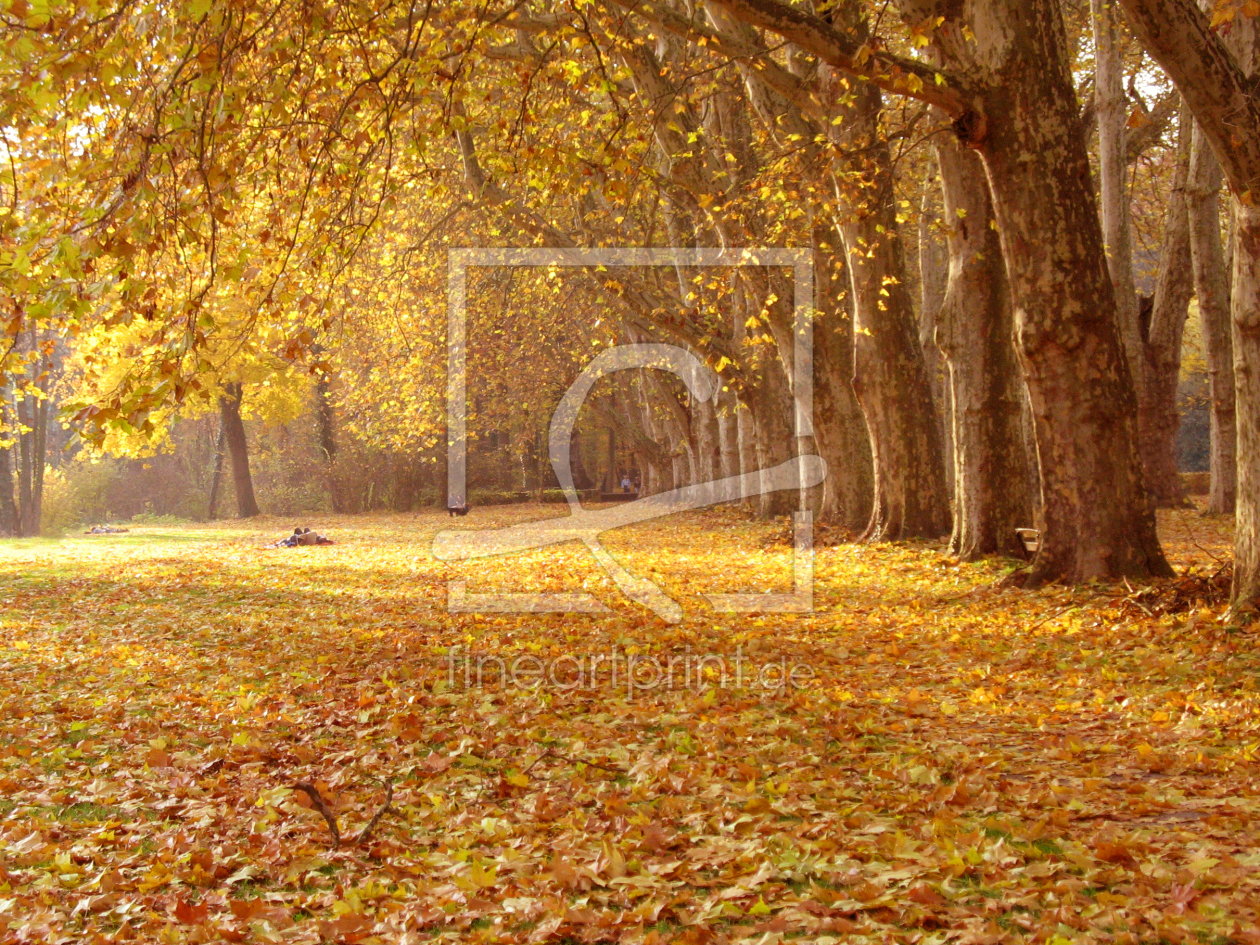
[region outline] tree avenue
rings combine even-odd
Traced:
[[[0,942],[672,945],[1260,945],[1260,0],[0,0]]]
[[[815,5],[774,0],[352,5],[209,1],[187,7],[7,4],[5,11],[3,280],[6,314],[0,504],[8,531],[37,531],[37,482],[60,416],[82,455],[141,456],[185,449],[195,429],[218,512],[229,462],[239,514],[256,514],[246,426],[311,415],[320,430],[311,475],[339,509],[408,502],[441,486],[445,250],[461,246],[804,246],[815,258],[813,435],[793,437],[793,280],[778,268],[480,270],[470,277],[470,391],[484,423],[471,443],[490,485],[547,489],[544,408],[563,380],[607,344],[663,340],[690,349],[722,377],[720,396],[702,404],[649,370],[607,382],[583,423],[596,488],[634,466],[646,493],[772,467],[798,454],[817,451],[831,471],[822,486],[745,499],[761,518],[810,507],[819,521],[870,541],[947,538],[960,559],[1024,554],[1016,528],[1038,529],[1031,583],[1163,578],[1172,574],[1155,532],[1155,506],[1186,502],[1175,458],[1184,327],[1194,298],[1211,382],[1211,510],[1229,511],[1237,479],[1239,615],[1260,594],[1255,427],[1248,341],[1253,168],[1252,10],[1224,0],[1205,13],[1188,0],[1093,3],[902,0],[893,13],[858,0]],[[389,467],[388,499],[365,494],[348,471],[354,455]],[[1229,221],[1221,219],[1213,185],[1216,160],[1233,197]],[[1234,315],[1232,340],[1221,324],[1226,297]]]

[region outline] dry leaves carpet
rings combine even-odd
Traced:
[[[1228,525],[1187,511],[1161,520],[1181,585],[1028,590],[996,586],[1011,561],[958,566],[934,546],[838,544],[818,550],[814,615],[715,614],[702,593],[785,590],[792,573],[780,526],[749,524],[721,511],[683,516],[605,536],[607,547],[634,573],[659,582],[688,613],[672,627],[622,598],[580,547],[473,565],[440,565],[427,551],[434,532],[523,520],[537,508],[482,509],[457,522],[435,514],[311,521],[340,540],[336,547],[265,549],[291,522],[135,529],[131,534],[0,543],[0,939],[16,942],[748,942],[887,943],[1260,942],[1260,751],[1257,635],[1220,626],[1219,564],[1229,556]],[[446,614],[447,580],[466,579],[469,592],[586,589],[610,605],[608,615]],[[650,671],[674,658],[676,677],[650,688]],[[629,659],[638,659],[638,690],[623,684]],[[344,839],[335,849],[320,803]],[[608,674],[613,653],[623,661],[617,686]],[[796,667],[795,686],[778,686],[779,673]]]

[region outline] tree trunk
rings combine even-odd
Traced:
[[[870,440],[862,412],[852,386],[854,364],[852,315],[842,301],[846,272],[836,229],[815,223],[813,239],[816,307],[821,314],[814,323],[814,423],[819,453],[828,465],[823,497],[817,521],[838,523],[855,535],[860,534],[870,521],[872,509],[873,473]]]
[[[31,432],[32,464],[32,484],[30,508],[23,510],[27,520],[27,534],[36,535],[42,533],[42,503],[45,474],[47,462],[47,438],[50,402],[48,396],[48,376],[52,366],[46,362],[42,366],[41,378],[37,385],[42,395],[33,404],[34,425]]]
[[[1222,247],[1219,198],[1221,183],[1220,167],[1196,122],[1193,134],[1192,156],[1186,193],[1194,280],[1210,386],[1210,487],[1206,512],[1213,514],[1234,514],[1237,484],[1236,457],[1237,436],[1230,310],[1230,285]]]
[[[19,525],[14,491],[13,468],[14,451],[12,446],[0,445],[0,535],[17,535]],[[11,438],[14,432],[8,427],[8,390],[0,387],[0,441]]]
[[[214,451],[214,464],[208,501],[207,519],[211,521],[216,520],[218,500],[221,492],[222,476],[226,447],[225,426],[221,419],[219,426]]]
[[[35,396],[30,386],[22,390],[16,401],[16,414],[19,426],[17,437],[18,469],[17,525],[16,534],[21,537],[36,536],[39,532],[39,522],[36,516],[36,468],[43,465],[44,455],[38,450],[35,433],[39,422]]]
[[[1260,601],[1260,208],[1234,200],[1235,247],[1232,286],[1232,332],[1236,393],[1238,466],[1235,541],[1235,565],[1231,616],[1236,619],[1244,615],[1253,620]]]
[[[322,371],[317,376],[315,390],[319,447],[326,486],[334,513],[346,512],[344,499],[336,474],[337,443],[335,433],[335,422],[332,397],[328,375]]]
[[[1018,17],[993,0],[987,12],[1005,25],[989,37],[1005,51],[1000,72],[985,94],[987,132],[978,143],[989,178],[1014,302],[1018,350],[1024,368],[1038,444],[1042,488],[1043,528],[1030,579],[1034,583],[1058,580],[1074,583],[1100,578],[1170,576],[1172,572],[1157,541],[1154,513],[1147,503],[1139,458],[1134,386],[1118,330],[1114,291],[1107,268],[1082,127],[1068,65],[1066,42],[1059,6],[1054,0],[1026,0]]]
[[[691,398],[691,427],[694,433],[697,461],[696,482],[706,482],[713,481],[721,477],[721,447],[716,404],[712,401],[701,401]]]
[[[757,468],[765,471],[791,459],[794,454],[793,402],[784,374],[777,364],[762,365],[759,375],[751,378],[746,393],[751,413]],[[791,490],[765,491],[756,498],[754,507],[758,518],[768,520],[789,515],[798,507],[799,493]]]
[[[736,415],[740,466],[742,475],[758,474],[760,468],[757,455],[755,425],[752,408],[746,403],[741,401]],[[744,494],[743,508],[753,513],[757,508],[758,500],[757,496]]]
[[[723,479],[741,474],[739,450],[738,417],[739,403],[733,392],[724,388],[719,395],[718,423],[720,447],[720,474]]]
[[[1129,191],[1127,185],[1126,118],[1128,102],[1124,88],[1124,73],[1117,26],[1119,12],[1109,0],[1090,0],[1095,51],[1095,86],[1094,97],[1099,139],[1099,187],[1103,233],[1108,269],[1114,290],[1120,337],[1140,402],[1145,381],[1145,362],[1139,324],[1138,301],[1133,273]]]
[[[1166,210],[1158,279],[1148,328],[1144,333],[1146,364],[1146,382],[1139,392],[1143,469],[1149,495],[1158,506],[1180,506],[1186,503],[1176,461],[1175,440],[1180,418],[1177,407],[1177,392],[1180,375],[1182,338],[1193,282],[1189,225],[1185,194],[1190,158],[1190,117],[1184,112],[1179,127],[1177,159],[1171,192]]]
[[[1015,529],[1032,524],[1028,462],[1022,427],[1022,381],[1013,342],[1013,314],[1000,240],[996,232],[983,165],[976,155],[945,139],[936,146],[944,200],[944,217],[948,221],[949,277],[935,335],[949,368],[949,392],[952,402],[954,457],[954,511],[951,550],[964,560],[975,560],[988,554],[1023,555],[1024,551]]]
[[[850,92],[853,102],[840,132],[841,144],[851,149],[866,149],[868,164],[862,168],[867,186],[857,195],[845,192],[850,183],[838,184],[845,215],[840,227],[847,251],[854,315],[854,389],[870,434],[874,474],[874,505],[864,537],[874,540],[936,538],[948,533],[950,525],[940,427],[906,282],[902,245],[898,237],[890,152],[877,133],[882,96],[871,83],[858,83]]]
[[[226,384],[219,401],[221,422],[231,460],[234,488],[237,498],[238,518],[250,518],[260,514],[254,494],[247,449],[247,441],[240,411],[242,395],[241,383]]]
[[[951,458],[955,456],[953,404],[949,390],[948,367],[943,364],[943,355],[937,343],[937,327],[948,284],[949,268],[948,252],[940,236],[940,221],[936,196],[938,175],[935,166],[931,165],[920,201],[918,232],[918,255],[920,294],[919,317],[919,338],[923,351],[933,398],[940,414],[947,494],[955,495],[955,465]],[[956,517],[953,525],[957,530],[958,523]]]

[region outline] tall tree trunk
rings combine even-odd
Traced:
[[[47,438],[50,402],[48,397],[49,375],[53,365],[46,362],[42,365],[41,378],[36,384],[42,395],[34,402],[32,412],[35,419],[31,433],[32,449],[32,484],[30,508],[23,511],[27,518],[27,533],[32,535],[42,533],[42,505],[44,482],[47,463]]]
[[[335,422],[332,395],[328,375],[322,371],[317,375],[315,390],[319,447],[321,456],[321,465],[324,472],[325,486],[329,494],[333,511],[339,513],[346,511],[344,499],[336,475],[337,443],[335,433]]]
[[[853,318],[843,300],[847,275],[836,229],[816,221],[813,236],[816,307],[821,314],[814,323],[814,423],[819,452],[827,464],[823,501],[817,521],[839,523],[854,535],[862,533],[871,519],[873,491],[873,468],[869,434],[853,388]]]
[[[240,412],[242,393],[241,383],[226,384],[219,400],[221,421],[230,456],[239,517],[246,518],[257,516],[260,512],[255,498],[249,464],[247,440]]]
[[[18,460],[17,536],[32,536],[38,534],[38,523],[32,521],[34,498],[34,473],[37,460],[32,435],[36,421],[30,390],[23,390],[16,399],[16,414],[19,426],[17,438]]]
[[[758,462],[756,439],[756,427],[751,406],[741,399],[736,417],[740,466],[742,475],[757,474],[761,468]],[[757,511],[759,499],[756,495],[744,495],[743,507],[750,512]]]
[[[1015,530],[1032,522],[1027,454],[1022,429],[1022,382],[1014,346],[1012,308],[1000,241],[995,229],[984,168],[979,158],[952,141],[942,141],[936,146],[948,229],[949,277],[935,336],[948,365],[954,439],[954,524],[950,549],[965,561],[991,554],[1022,555],[1023,548]]]
[[[745,392],[746,402],[750,410],[757,468],[764,470],[772,468],[792,458],[794,454],[793,401],[784,374],[774,363],[761,366],[760,372],[752,378]],[[768,520],[791,514],[798,506],[799,493],[787,490],[762,492],[756,499],[754,506],[759,519]]]
[[[224,423],[220,419],[214,450],[214,464],[208,500],[207,518],[211,521],[216,520],[218,502],[221,492],[222,476],[226,447],[226,436]]]
[[[920,292],[919,319],[919,338],[923,350],[934,402],[937,406],[941,421],[947,493],[955,495],[955,456],[953,402],[949,390],[948,368],[943,362],[943,354],[937,342],[937,328],[949,278],[949,254],[939,233],[940,221],[936,166],[930,165],[930,170],[924,184],[924,191],[921,197],[918,230],[918,257]],[[955,516],[954,525],[956,531],[959,524]]]
[[[1228,272],[1222,247],[1219,196],[1221,185],[1220,166],[1196,122],[1193,134],[1192,156],[1186,193],[1195,291],[1197,299],[1210,387],[1210,487],[1206,512],[1213,514],[1234,514],[1237,485],[1236,454],[1237,436]]]
[[[0,535],[17,535],[19,526],[14,492],[13,465],[14,447],[0,444]],[[8,389],[0,387],[0,441],[12,438],[14,434],[9,425]]]
[[[1127,103],[1117,21],[1121,12],[1108,0],[1090,0],[1095,53],[1095,111],[1097,116],[1099,140],[1099,187],[1103,233],[1108,268],[1115,295],[1117,319],[1122,343],[1135,389],[1140,401],[1145,380],[1145,364],[1139,324],[1138,301],[1133,273],[1130,201],[1127,180],[1126,122]]]
[[[858,196],[847,191],[850,182],[838,183],[839,200],[846,205],[840,227],[846,248],[853,299],[855,372],[853,385],[870,433],[874,473],[874,504],[865,537],[875,540],[940,537],[950,530],[950,515],[946,491],[941,431],[906,282],[903,249],[898,235],[891,155],[878,130],[881,101],[880,91],[870,83],[858,83],[849,92],[852,103],[838,132],[840,143],[853,150],[864,149],[869,163],[863,168],[866,185]]]
[[[713,481],[721,477],[721,447],[716,404],[712,401],[701,401],[691,398],[691,427],[694,432],[697,465],[695,481],[700,482]]]
[[[1147,502],[1138,453],[1137,406],[1133,382],[1120,337],[1113,289],[1107,267],[1081,123],[1068,64],[1066,40],[1059,6],[1055,0],[1026,0],[1017,18],[997,0],[983,4],[1007,28],[988,34],[1005,52],[1000,73],[984,94],[987,132],[977,144],[986,164],[1014,302],[1018,348],[1029,392],[1040,461],[1044,528],[1030,579],[1035,583],[1056,580],[1079,582],[1097,578],[1166,576],[1172,573],[1158,542],[1153,511]],[[994,60],[994,49],[976,53]]]
[[[719,395],[718,416],[718,423],[720,447],[720,477],[725,478],[741,475],[739,451],[738,419],[739,403],[733,391],[724,388]]]
[[[1179,124],[1177,157],[1169,201],[1166,209],[1158,278],[1148,328],[1145,332],[1146,380],[1139,392],[1143,468],[1148,491],[1155,504],[1162,506],[1180,506],[1186,502],[1176,462],[1175,440],[1180,418],[1177,407],[1177,392],[1180,375],[1182,339],[1193,283],[1189,225],[1185,194],[1190,158],[1191,120],[1185,111]]]

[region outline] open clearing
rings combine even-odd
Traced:
[[[685,607],[683,623],[671,626],[624,599],[580,546],[468,565],[441,565],[427,551],[438,529],[486,527],[538,515],[537,507],[500,507],[455,521],[437,513],[311,521],[339,542],[331,548],[265,549],[295,523],[263,518],[246,524],[139,528],[128,534],[0,544],[0,797],[0,916],[12,941],[567,941],[1056,942],[1255,941],[1260,882],[1258,646],[1254,633],[1222,629],[1219,603],[1132,596],[1125,586],[1027,591],[995,586],[1010,561],[960,566],[929,545],[838,545],[818,549],[814,615],[718,615],[699,595],[713,591],[786,590],[791,572],[783,525],[753,525],[716,510],[609,533],[605,544],[633,573],[656,580]],[[469,592],[586,589],[608,603],[611,614],[446,614],[446,581],[466,579]],[[1160,513],[1167,550],[1177,569],[1209,575],[1230,552],[1228,525],[1190,512]],[[363,843],[331,849],[329,828],[299,781],[325,797],[350,840],[382,806],[388,780],[393,803]],[[639,660],[634,688],[625,679],[629,659]]]

